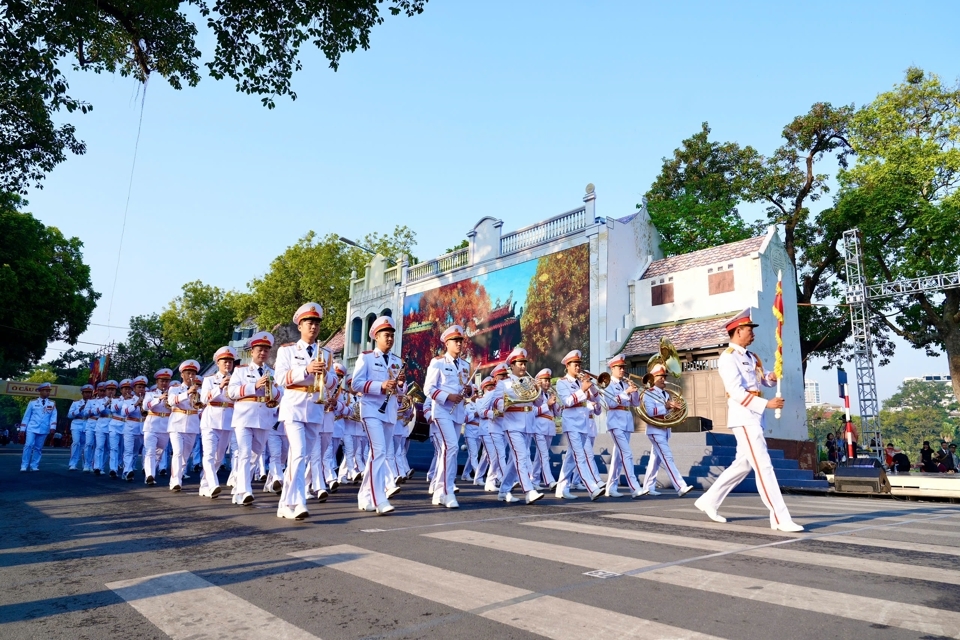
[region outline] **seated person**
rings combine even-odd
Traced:
[[[951,473],[956,473],[957,469],[954,463],[953,458],[947,448],[947,444],[945,441],[941,441],[940,446],[940,450],[934,455],[934,459],[940,472]]]
[[[892,457],[892,461],[890,468],[898,472],[909,472],[911,468],[911,464],[907,455],[900,450],[895,450],[895,451]]]

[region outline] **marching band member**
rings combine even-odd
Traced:
[[[188,460],[200,430],[199,408],[194,401],[199,396],[201,385],[197,378],[200,366],[196,360],[189,359],[180,364],[179,369],[183,382],[180,386],[170,391],[168,400],[172,410],[168,426],[171,449],[170,477],[169,486],[171,491],[180,492],[183,478],[188,466]]]
[[[531,479],[529,445],[526,436],[531,433],[530,426],[534,419],[532,414],[543,401],[542,393],[533,401],[520,401],[517,394],[521,377],[526,377],[527,353],[525,349],[517,347],[508,355],[506,362],[509,372],[506,379],[501,380],[491,394],[491,407],[501,412],[505,443],[509,447],[513,464],[507,467],[498,495],[499,500],[507,502],[518,501],[512,495],[511,491],[515,482],[519,481],[528,505],[542,498],[543,494],[536,490]],[[508,407],[506,399],[511,400]]]
[[[167,401],[172,371],[167,368],[162,368],[155,373],[156,390],[146,393],[142,404],[147,410],[143,427],[144,441],[144,462],[145,484],[154,486],[158,459],[166,448],[169,440],[168,423],[170,415],[170,406]]]
[[[263,451],[258,462],[261,473],[254,472],[254,477],[263,482],[263,492],[272,492],[277,495],[281,495],[284,479],[284,474],[289,454],[289,444],[284,423],[278,420],[267,432]],[[267,471],[264,478],[263,470]]]
[[[556,396],[551,387],[552,370],[548,368],[539,371],[535,378],[545,394],[546,401],[538,407],[535,416],[535,422],[537,429],[534,438],[536,449],[533,465],[534,477],[539,473],[542,485],[551,490],[556,488],[557,482],[552,474],[550,452],[550,445],[556,432],[555,418],[559,415],[559,407]]]
[[[441,334],[441,341],[446,347],[446,354],[433,359],[428,367],[424,383],[424,393],[432,399],[433,421],[437,425],[439,449],[435,491],[432,504],[454,509],[459,506],[454,494],[454,485],[456,478],[459,435],[465,420],[464,400],[471,392],[469,381],[470,369],[468,363],[460,358],[465,336],[462,326],[452,325]]]
[[[71,432],[72,438],[71,453],[67,470],[75,471],[81,463],[85,446],[85,435],[88,413],[88,407],[92,401],[94,389],[92,385],[86,384],[81,387],[82,399],[73,402],[68,411],[67,417],[71,419]]]
[[[646,434],[651,444],[651,452],[643,484],[642,495],[661,495],[655,490],[659,467],[664,466],[667,471],[673,486],[678,492],[679,496],[683,496],[693,488],[687,484],[676,466],[669,444],[672,429],[659,427],[647,423]],[[643,394],[644,409],[649,417],[665,416],[671,410],[680,407],[670,397],[665,388],[667,369],[663,364],[655,364],[647,373],[653,381],[653,386]]]
[[[338,406],[333,416],[333,429],[329,454],[329,459],[324,459],[324,471],[326,475],[327,483],[331,489],[338,488],[340,484],[338,466],[336,462],[336,453],[344,440],[344,426],[343,419],[346,406],[346,392],[343,385],[343,381],[346,375],[346,369],[341,362],[334,362],[333,371],[337,377],[336,396]]]
[[[777,378],[772,372],[764,372],[760,358],[746,349],[754,340],[754,327],[759,326],[752,322],[749,307],[733,318],[726,326],[730,339],[730,346],[720,355],[718,369],[728,397],[728,422],[737,440],[736,459],[720,475],[709,489],[695,502],[695,506],[713,520],[719,522],[727,521],[718,512],[718,508],[729,492],[741,482],[752,469],[755,473],[757,486],[762,500],[769,510],[771,529],[788,532],[799,532],[804,528],[793,521],[782,497],[763,434],[763,416],[766,409],[783,408],[783,398],[763,399],[759,385],[774,386]]]
[[[85,411],[87,417],[86,422],[84,435],[83,472],[92,472],[94,463],[95,453],[96,431],[100,409],[103,402],[105,391],[105,382],[99,382],[95,385],[94,396],[86,406]]]
[[[476,411],[475,398],[472,397],[465,400],[465,422],[463,428],[463,433],[466,449],[467,447],[467,460],[460,478],[466,482],[472,482],[477,476],[476,472],[478,468],[480,451],[481,447],[480,440],[480,421]]]
[[[144,415],[142,402],[145,397],[147,380],[146,376],[137,376],[131,381],[134,393],[124,402],[121,408],[121,413],[123,421],[123,478],[129,482],[133,481],[136,464],[136,458],[142,448],[143,440],[143,429]]]
[[[346,376],[345,381],[346,402],[343,411],[343,456],[338,475],[338,482],[342,484],[346,482],[355,483],[359,482],[360,470],[363,466],[362,461],[358,458],[357,449],[359,434],[363,427],[352,418],[354,406],[360,401],[351,390],[352,376]]]
[[[395,510],[388,500],[386,489],[387,478],[385,438],[391,438],[397,414],[396,392],[404,380],[403,364],[399,357],[390,352],[394,343],[395,323],[392,317],[382,316],[374,320],[368,335],[377,342],[375,350],[362,352],[356,362],[352,383],[352,391],[363,394],[360,403],[361,419],[369,442],[370,452],[367,458],[358,499],[359,509],[366,511],[376,511],[380,516]]]
[[[20,424],[20,430],[25,432],[25,437],[20,472],[39,471],[38,467],[41,457],[43,445],[47,437],[56,430],[57,420],[57,412],[54,402],[49,397],[53,386],[48,382],[42,382],[37,387],[38,397],[28,403]]]
[[[398,418],[394,427],[393,446],[394,453],[393,464],[393,471],[397,484],[404,484],[408,478],[411,471],[406,455],[408,444],[409,423],[415,416],[415,407],[411,401],[409,408],[404,411],[398,413]],[[405,388],[404,393],[408,392]]]
[[[274,342],[274,336],[268,332],[262,331],[250,337],[251,359],[250,364],[238,367],[233,370],[227,389],[227,396],[235,402],[232,423],[238,445],[238,462],[234,479],[235,485],[232,490],[234,504],[249,506],[254,502],[251,484],[255,463],[255,457],[263,453],[267,431],[271,429],[277,421],[276,405],[280,399],[280,387],[272,383],[273,371],[265,362]],[[268,384],[272,387],[269,396],[266,391]]]
[[[227,394],[227,390],[237,356],[236,350],[229,346],[223,346],[215,352],[214,357],[218,372],[204,379],[201,390],[201,401],[205,406],[200,418],[200,431],[202,447],[202,470],[198,495],[202,497],[216,498],[221,492],[217,473],[222,463],[233,432],[232,421],[234,410],[234,403]]]
[[[568,451],[561,470],[561,476],[556,489],[557,498],[575,499],[569,490],[576,469],[589,492],[591,500],[596,500],[604,491],[590,464],[588,456],[592,456],[588,441],[592,425],[589,417],[596,409],[587,405],[588,402],[595,403],[599,393],[588,376],[581,376],[581,351],[575,350],[570,352],[562,359],[568,374],[557,382],[557,394],[563,407],[562,420],[562,429],[568,440]]]
[[[110,425],[113,418],[113,408],[116,401],[115,394],[118,384],[113,380],[107,380],[104,386],[104,396],[102,401],[98,406],[99,412],[97,417],[96,436],[96,448],[94,456],[94,474],[99,476],[109,461],[109,447],[108,443],[110,431]]]
[[[475,478],[475,484],[480,482],[483,472],[486,471],[486,476],[483,487],[486,492],[498,492],[497,481],[504,476],[499,461],[498,450],[492,434],[498,429],[494,422],[493,411],[490,407],[490,393],[497,387],[497,381],[492,376],[482,379],[481,386],[482,396],[476,401],[476,411],[480,424],[481,440],[483,444],[486,463],[482,460]],[[505,450],[505,442],[502,446]]]
[[[329,416],[329,431],[325,425],[328,413],[324,404],[317,404],[318,397],[314,389],[323,386],[327,399],[334,395],[337,378],[330,365],[333,354],[316,343],[324,310],[318,303],[308,302],[297,309],[292,321],[298,326],[301,337],[298,342],[281,346],[276,357],[277,384],[284,389],[279,415],[288,439],[289,453],[277,516],[283,518],[302,520],[310,515],[307,508],[308,490],[306,480],[307,466],[310,461],[312,486],[321,502],[329,496],[322,468],[322,450],[315,451],[316,441],[322,437],[325,444],[329,444],[332,433],[332,415]]]
[[[621,497],[617,489],[621,475],[625,476],[633,499],[641,496],[643,491],[635,473],[634,462],[630,440],[634,425],[631,408],[639,405],[639,390],[633,382],[625,379],[626,369],[626,360],[621,354],[608,361],[608,365],[611,372],[611,381],[606,390],[607,402],[606,422],[608,431],[613,441],[612,462],[608,472],[605,495],[609,497]]]
[[[125,425],[123,409],[132,398],[132,379],[125,378],[120,381],[119,388],[121,395],[113,404],[111,411],[111,419],[109,425],[108,439],[109,453],[109,477],[114,478],[118,477],[119,467],[122,460],[122,442]]]

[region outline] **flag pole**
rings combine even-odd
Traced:
[[[777,346],[775,356],[774,373],[776,377],[777,388],[776,393],[776,398],[782,398],[781,387],[781,381],[783,369],[782,338],[782,330],[784,318],[783,312],[782,289],[782,270],[778,270],[778,276],[775,299],[773,307],[773,314],[777,320],[776,335]],[[775,409],[775,418],[779,420],[781,417],[781,409]]]

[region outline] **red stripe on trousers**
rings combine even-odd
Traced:
[[[761,471],[758,464],[748,435],[746,430],[746,426],[744,426],[744,435],[750,450],[750,454],[754,462],[754,469],[756,478],[760,485],[767,499],[767,503],[770,507],[772,513],[777,524],[779,524],[779,520],[762,478]]]

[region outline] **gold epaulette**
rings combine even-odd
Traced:
[[[296,342],[288,342],[280,345],[282,347],[284,347],[296,345]]]
[[[724,351],[725,354],[730,354],[735,352],[735,348],[731,346]]]

